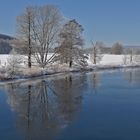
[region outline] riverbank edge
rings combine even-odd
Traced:
[[[96,66],[83,68],[68,70],[64,71],[52,72],[47,72],[41,71],[43,72],[33,75],[18,75],[13,78],[9,78],[1,79],[0,77],[0,85],[8,84],[18,82],[22,82],[35,79],[40,78],[44,76],[46,77],[44,78],[49,78],[50,76],[52,77],[60,75],[63,75],[71,73],[87,72],[97,71],[110,70],[120,69],[133,68],[140,68],[140,65],[116,65],[112,66],[106,65],[103,66],[99,65],[101,66]]]

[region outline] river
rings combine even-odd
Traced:
[[[117,70],[109,70],[93,72],[68,74],[46,78],[39,78],[24,82],[6,84],[0,87],[0,139],[3,140],[94,140],[140,140],[140,69],[119,69]]]

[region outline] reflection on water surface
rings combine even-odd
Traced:
[[[0,122],[4,121],[3,122],[0,130],[3,130],[6,125],[8,134],[0,134],[2,137],[10,140],[13,135],[14,139],[23,140],[47,140],[71,139],[79,140],[88,138],[91,139],[103,139],[101,140],[110,139],[140,139],[139,129],[140,131],[140,125],[139,121],[140,115],[140,111],[139,107],[140,103],[140,69],[131,69],[129,70],[125,70],[92,72],[88,73],[70,74],[55,78],[41,78],[36,80],[20,83],[11,83],[4,86],[4,88],[2,87],[0,103],[4,105],[1,109],[2,118]],[[10,123],[16,126],[13,129],[4,119],[4,110],[7,110],[9,114],[9,123]],[[14,117],[10,116],[14,115]]]

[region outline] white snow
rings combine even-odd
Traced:
[[[8,64],[7,60],[13,57],[12,56],[11,54],[0,54],[0,67],[5,66],[9,65]],[[27,64],[27,58],[28,60],[27,56],[23,55],[21,55],[22,60],[23,58],[23,63],[20,65],[24,65]],[[50,53],[49,55],[48,53],[48,59],[52,57],[51,56],[54,54],[52,53]],[[35,58],[32,57],[33,64],[34,63],[36,63],[37,65]],[[20,56],[19,55],[19,57],[20,57]],[[26,63],[25,64],[25,62],[26,62]]]
[[[99,64],[102,65],[122,65],[125,63],[123,61],[124,55],[117,55],[105,54],[107,55],[103,55],[102,59]]]
[[[108,54],[104,54],[101,60],[97,65],[111,65],[109,66],[113,65],[111,66],[118,65],[124,65],[124,55],[116,55]],[[6,66],[8,64],[7,61],[10,57],[10,54],[1,54],[0,57],[0,66]],[[92,61],[90,59],[92,58],[88,57],[90,58],[87,60],[88,65],[94,65]],[[23,61],[27,61],[27,56],[22,56],[23,60]],[[48,57],[49,58],[53,55],[51,54],[49,54]]]
[[[124,57],[126,56],[122,55],[118,55],[108,54],[104,54],[100,62],[96,64],[99,65],[111,65],[109,66],[113,65],[111,66],[118,65],[124,65]],[[6,66],[8,64],[7,61],[11,56],[9,55],[11,54],[1,54],[0,57],[0,66]],[[93,61],[92,63],[90,56],[89,59],[87,61],[88,65],[93,65],[94,67]],[[23,61],[27,61],[27,56],[22,56],[23,60]],[[52,55],[52,53],[48,55],[48,57],[49,59]]]
[[[0,66],[5,66],[7,64],[7,60],[9,57],[9,55],[7,54],[1,54],[0,57]]]
[[[47,67],[43,69],[40,67],[39,67],[34,58],[33,61],[34,61],[32,69],[29,69],[27,65],[27,56],[23,56],[22,54],[21,58],[22,56],[23,61],[20,65],[20,69],[18,70],[21,75],[23,75],[20,77],[33,77],[38,76],[44,74],[48,74],[61,73],[77,71],[81,70],[81,67],[77,65],[73,66],[75,67],[69,68],[68,64],[61,64],[56,62],[52,64],[47,65]],[[87,61],[88,65],[86,68],[87,70],[92,69],[101,68],[99,69],[112,68],[127,67],[131,67],[140,66],[140,58],[139,61],[138,61],[131,63],[130,62],[130,56],[119,55],[105,54],[103,54],[101,59],[96,65],[94,64],[93,63],[90,57],[89,57]],[[11,58],[12,58],[10,54],[5,54],[7,55],[0,55],[0,77],[3,78],[3,77],[7,77],[8,74],[6,69],[7,69],[8,64],[7,60]],[[48,57],[50,58],[52,55],[53,54],[49,54]],[[127,63],[124,62],[125,59],[127,59]]]

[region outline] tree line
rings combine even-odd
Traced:
[[[74,63],[75,62],[81,66],[86,66],[87,64],[86,59],[88,58],[85,52],[85,49],[83,49],[84,43],[83,33],[84,29],[80,23],[74,19],[69,20],[65,20],[65,18],[57,7],[53,5],[46,5],[42,6],[30,6],[26,7],[22,14],[20,14],[17,18],[17,33],[16,40],[13,41],[15,51],[21,54],[27,54],[28,58],[28,67],[31,68],[33,59],[34,58],[39,65],[40,67],[45,68],[49,63],[58,61],[61,63],[67,63],[71,68]],[[133,56],[136,52],[131,48],[125,49],[122,44],[118,42],[114,44],[111,48],[105,46],[103,42],[95,42],[91,41],[92,50],[89,53],[91,54],[93,63],[95,64],[99,61],[100,61],[103,55],[101,55],[106,53],[115,54],[129,54],[131,57],[131,61],[133,60]],[[52,51],[53,49],[53,52],[51,56],[49,56],[49,52]]]
[[[65,21],[63,16],[60,11],[56,6],[50,5],[47,5],[43,6],[30,6],[25,9],[22,14],[17,17],[17,38],[14,42],[14,46],[15,50],[20,50],[20,53],[25,52],[28,56],[28,67],[31,68],[32,66],[32,56],[34,57],[39,65],[44,68],[46,65],[52,61],[59,61],[64,62],[69,64],[69,67],[72,67],[74,59],[75,60],[76,60],[80,62],[80,63],[84,63],[84,54],[82,50],[82,46],[84,45],[84,41],[82,35],[83,31],[83,27],[74,19],[66,21]],[[52,56],[50,58],[48,55],[49,51],[53,48],[54,52]]]

